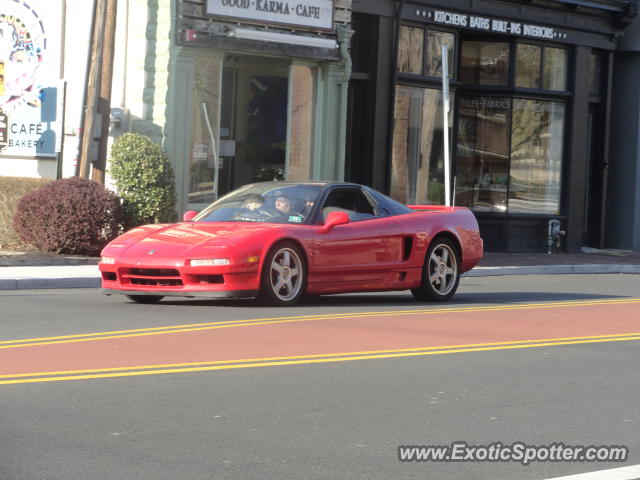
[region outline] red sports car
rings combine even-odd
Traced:
[[[311,295],[373,291],[411,290],[416,299],[441,301],[450,299],[458,287],[460,274],[474,267],[483,255],[483,244],[474,215],[467,208],[435,206],[405,206],[368,187],[354,184],[329,182],[267,182],[247,185],[224,196],[200,212],[186,212],[182,223],[138,227],[118,237],[104,248],[99,268],[102,274],[102,286],[106,294],[120,293],[139,303],[154,303],[166,296],[201,297],[257,297],[272,305],[290,305],[296,303],[305,294]]]

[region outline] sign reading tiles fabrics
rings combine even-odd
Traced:
[[[415,14],[417,17],[426,19],[434,23],[450,26],[461,27],[481,31],[515,35],[530,38],[544,40],[558,40],[567,38],[567,34],[551,27],[482,16],[464,14],[450,11],[425,9],[417,8]]]
[[[279,24],[319,30],[333,30],[333,0],[207,0],[205,14],[233,19],[247,20],[270,24]]]

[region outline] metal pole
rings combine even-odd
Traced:
[[[214,197],[217,201],[218,198],[219,168],[219,158],[217,152],[216,146],[215,139],[208,115],[206,103],[204,101],[201,105],[204,119],[208,130],[212,147],[214,159]]]
[[[448,53],[446,44],[441,46],[442,56],[442,84],[443,106],[443,124],[444,146],[444,171],[445,193],[445,206],[451,206],[451,183],[450,160],[449,135],[448,115],[450,106],[449,103],[449,89],[448,66]]]

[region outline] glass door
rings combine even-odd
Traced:
[[[223,160],[220,175],[220,193],[222,194],[248,183],[272,180],[281,180],[285,178],[285,169],[287,141],[289,82],[290,61],[271,58],[237,55],[225,56],[222,86],[222,102],[220,132],[220,155]]]

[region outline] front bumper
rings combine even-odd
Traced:
[[[151,291],[133,290],[122,290],[106,288],[102,288],[102,293],[109,295],[115,294],[130,295],[142,295],[140,296],[151,295],[155,296],[157,295],[173,297],[194,298],[253,298],[257,296],[259,292],[258,290],[218,291],[186,291],[182,292],[170,291],[159,291],[155,290]]]
[[[106,292],[119,293],[130,295],[139,294],[143,295],[182,296],[205,296],[213,298],[246,297],[255,296],[259,289],[260,283],[260,274],[258,265],[199,266],[178,265],[174,262],[169,261],[143,265],[123,263],[109,264],[100,263],[99,267],[102,277],[102,287]]]

